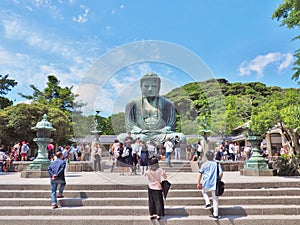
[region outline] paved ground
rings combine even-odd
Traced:
[[[68,184],[138,184],[147,184],[147,178],[139,175],[135,176],[121,176],[116,173],[104,173],[84,172],[79,173],[67,173],[66,179]],[[300,177],[282,177],[278,176],[272,177],[258,177],[242,176],[237,172],[225,172],[224,175],[224,183],[247,183],[270,182],[300,182]],[[0,173],[0,184],[49,184],[49,178],[37,178],[33,179],[29,178],[21,178],[19,173]],[[174,184],[189,184],[197,182],[197,173],[172,173],[168,175],[169,181]]]

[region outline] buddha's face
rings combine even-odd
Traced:
[[[152,97],[157,96],[159,95],[160,87],[159,80],[151,79],[146,80],[142,81],[141,86],[142,95],[146,97]]]

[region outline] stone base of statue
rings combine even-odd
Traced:
[[[251,143],[252,149],[252,155],[250,159],[246,161],[246,162],[243,169],[241,171],[240,169],[240,174],[246,176],[273,176],[277,175],[276,170],[272,169],[269,169],[269,166],[267,161],[261,154],[259,150],[261,139],[259,136],[250,136],[246,139]]]
[[[137,139],[145,142],[150,141],[156,144],[157,145],[161,144],[167,141],[167,140],[169,137],[171,141],[174,141],[176,136],[178,136],[182,144],[186,144],[186,138],[184,134],[180,133],[173,132],[161,133],[156,133],[155,131],[152,133],[148,134],[138,133],[138,134],[131,132],[131,135],[134,140],[138,140]],[[124,142],[124,141],[127,136],[126,132],[121,134],[119,134],[117,138],[120,142]]]
[[[46,158],[37,158],[27,166],[26,170],[22,171],[21,173],[21,177],[24,178],[47,178],[49,177],[48,168],[49,164],[50,166],[50,161]]]
[[[49,174],[48,171],[39,171],[31,170],[33,171],[27,170],[26,171],[22,171],[21,174],[21,178],[49,178]]]

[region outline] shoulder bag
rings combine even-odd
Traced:
[[[225,189],[225,185],[223,181],[222,182],[219,176],[219,163],[217,163],[217,175],[216,190],[216,196],[220,196],[223,195]]]

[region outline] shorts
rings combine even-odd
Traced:
[[[27,155],[27,153],[21,153],[22,158],[23,157],[26,157]]]

